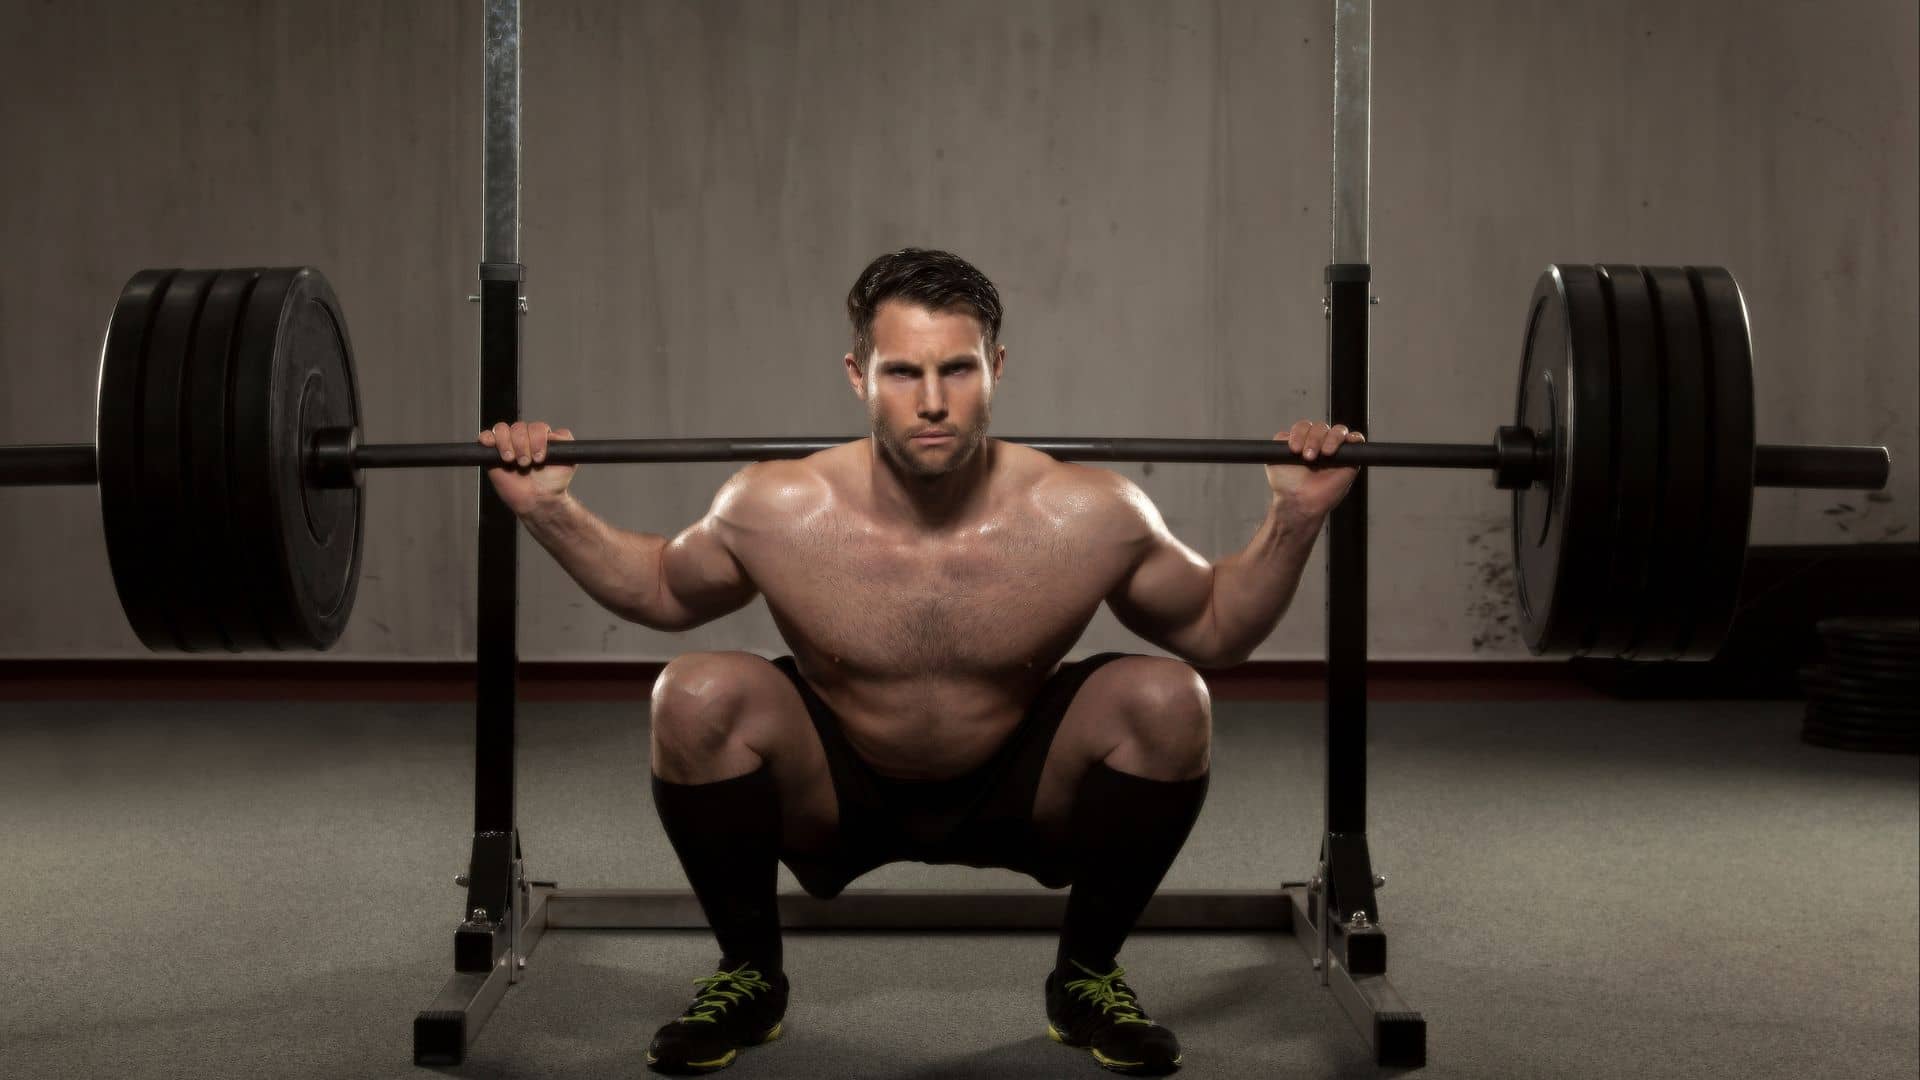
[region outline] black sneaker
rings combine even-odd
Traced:
[[[768,978],[744,965],[693,981],[703,989],[686,1013],[659,1029],[646,1052],[646,1065],[657,1072],[682,1075],[711,1073],[731,1065],[742,1047],[762,1044],[780,1037],[790,986],[784,972]]]
[[[1129,986],[1123,981],[1124,969],[1117,966],[1109,973],[1100,975],[1075,962],[1073,966],[1090,977],[1070,980],[1058,971],[1049,975],[1045,985],[1049,1037],[1067,1046],[1087,1049],[1102,1068],[1130,1075],[1162,1075],[1178,1070],[1183,1056],[1176,1035],[1147,1017]]]

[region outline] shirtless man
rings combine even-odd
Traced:
[[[699,1074],[730,1066],[741,1048],[778,1037],[788,998],[776,901],[777,862],[785,862],[810,894],[827,899],[873,867],[900,860],[1011,868],[1071,894],[1045,999],[1050,1036],[1118,1072],[1159,1075],[1179,1067],[1179,1041],[1147,1015],[1116,961],[1120,948],[1196,821],[1208,785],[1211,719],[1208,689],[1195,670],[1241,663],[1285,612],[1324,519],[1351,486],[1354,468],[1266,467],[1272,501],[1246,549],[1211,563],[1170,534],[1153,504],[1125,477],[987,437],[991,401],[1005,370],[998,291],[977,269],[949,253],[909,249],[880,256],[861,273],[847,298],[854,345],[842,362],[873,434],[799,460],[753,463],[723,485],[706,517],[673,538],[614,529],[567,494],[573,467],[543,465],[547,441],[573,435],[542,423],[502,423],[480,436],[504,461],[488,473],[506,506],[600,605],[653,629],[686,630],[764,598],[792,655],[771,661],[747,652],[684,653],[666,666],[652,691],[652,788],[660,819],[717,938],[723,958],[685,1013],[660,1029],[646,1055],[656,1071]],[[1103,600],[1128,629],[1179,659],[1111,652],[1060,664]],[[1302,421],[1277,437],[1308,460],[1363,438],[1342,426]]]

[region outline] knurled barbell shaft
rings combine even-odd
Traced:
[[[1283,442],[1262,440],[1026,437],[1007,439],[1068,460],[1186,463],[1303,464],[1312,467],[1357,465],[1497,470],[1501,451],[1496,445],[1363,443],[1344,445],[1337,456],[1304,463],[1296,460]],[[583,440],[549,443],[548,461],[557,464],[728,462],[801,457],[851,440],[845,437],[737,439],[724,438]],[[1885,447],[1821,445],[1759,445],[1755,454],[1754,486],[1878,491],[1886,486],[1891,462]],[[314,465],[319,473],[381,468],[488,466],[499,462],[498,450],[475,443],[353,445],[345,436],[318,440]],[[83,485],[96,483],[95,453],[92,444],[52,444],[0,447],[0,486]]]
[[[1305,461],[1294,455],[1285,442],[1271,440],[1036,437],[1011,437],[1004,440],[1037,449],[1063,460],[1174,463],[1292,464],[1315,468],[1351,466],[1496,470],[1502,487],[1524,487],[1534,478],[1549,475],[1549,463],[1529,431],[1503,427],[1494,445],[1411,443],[1364,443],[1343,445],[1336,456]],[[547,462],[557,464],[643,463],[750,461],[802,457],[852,440],[852,436],[834,437],[742,439],[643,439],[550,441]],[[1756,446],[1755,486],[1878,490],[1885,487],[1890,459],[1885,447]],[[314,476],[349,478],[356,469],[489,465],[500,462],[499,450],[474,443],[351,445],[346,433],[320,432],[313,453]]]
[[[1447,444],[1346,444],[1334,459],[1298,461],[1285,443],[1264,440],[1037,437],[1011,437],[1003,440],[1028,446],[1064,460],[1181,463],[1222,463],[1399,466],[1492,470],[1497,464],[1495,447]],[[548,445],[548,462],[559,464],[641,463],[766,460],[801,457],[855,440],[858,436],[750,439],[710,438],[552,441]],[[443,444],[380,444],[360,446],[350,451],[352,466],[359,469],[449,465],[492,465],[501,463],[499,450],[474,443]]]

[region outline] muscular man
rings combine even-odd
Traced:
[[[1286,610],[1323,520],[1351,485],[1354,469],[1266,468],[1272,495],[1265,518],[1244,550],[1211,563],[1171,535],[1151,501],[1125,477],[987,437],[991,402],[1005,371],[998,291],[974,266],[946,252],[908,249],[881,256],[861,272],[847,299],[854,341],[842,364],[869,417],[872,435],[798,460],[750,464],[722,486],[707,516],[672,539],[614,529],[567,494],[572,467],[542,466],[548,441],[573,435],[541,423],[502,423],[479,437],[503,456],[493,486],[530,532],[599,604],[656,630],[691,629],[763,596],[792,655],[769,661],[748,652],[690,652],[668,663],[651,695],[652,790],[661,821],[716,936],[723,957],[685,1013],[658,1030],[646,1058],[660,1072],[708,1072],[731,1065],[741,1048],[778,1037],[788,998],[776,901],[777,862],[784,862],[811,895],[828,899],[875,866],[902,860],[1015,869],[1051,888],[1073,887],[1044,997],[1051,1037],[1122,1073],[1170,1073],[1181,1061],[1177,1038],[1150,1018],[1116,962],[1122,944],[1187,837],[1208,789],[1211,720],[1208,690],[1195,670],[1241,663]],[[1102,601],[1138,636],[1182,660],[1109,652],[1061,664]],[[1278,437],[1309,460],[1363,439],[1342,426],[1302,421]]]

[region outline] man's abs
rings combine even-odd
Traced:
[[[950,678],[916,678],[880,683],[814,678],[815,666],[796,653],[801,673],[834,713],[847,741],[864,762],[880,774],[897,779],[938,780],[964,775],[984,765],[1020,724],[1027,707],[1042,682],[1057,666],[1057,659],[1032,677],[1020,672],[991,685]]]

